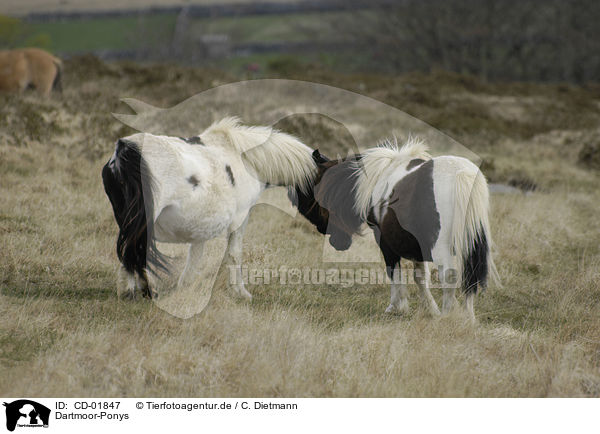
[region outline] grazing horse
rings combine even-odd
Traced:
[[[262,191],[270,185],[290,186],[300,191],[307,191],[316,173],[316,164],[311,154],[312,150],[294,137],[268,127],[250,127],[241,125],[236,118],[227,118],[215,123],[197,137],[181,138],[139,133],[117,140],[115,152],[102,170],[103,183],[120,230],[117,241],[117,255],[122,264],[120,281],[126,283],[126,291],[118,290],[121,295],[134,296],[137,289],[146,297],[152,297],[146,270],[167,269],[166,260],[157,250],[156,241],[190,244],[186,265],[179,279],[178,287],[193,283],[202,257],[204,243],[226,232],[228,241],[225,259],[234,263],[237,275],[233,288],[238,295],[250,299],[250,293],[245,289],[241,274],[242,239],[250,208],[256,203]]]
[[[304,216],[316,226],[319,232],[330,235],[329,243],[338,250],[347,250],[352,242],[352,235],[360,232],[362,224],[366,223],[372,228],[385,261],[388,275],[392,278],[390,304],[385,312],[406,312],[408,308],[408,291],[403,280],[398,281],[399,261],[403,258],[414,261],[414,277],[424,301],[432,314],[440,314],[439,309],[430,292],[428,262],[437,264],[443,293],[442,312],[448,313],[455,300],[455,289],[461,286],[466,296],[466,310],[474,321],[473,300],[479,286],[483,289],[487,286],[488,270],[496,280],[497,274],[490,252],[491,238],[488,219],[489,197],[487,182],[477,166],[465,158],[450,156],[431,157],[422,142],[411,138],[402,148],[390,141],[344,160],[330,160],[316,150],[312,155],[319,169],[310,190],[290,189],[290,198]]]
[[[52,90],[62,91],[61,82],[61,75],[62,63],[60,59],[43,50],[36,48],[26,48],[20,49],[0,51],[0,91],[21,92],[28,88],[33,88],[43,95],[48,96]]]

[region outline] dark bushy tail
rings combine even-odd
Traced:
[[[158,251],[154,238],[153,221],[152,181],[137,144],[125,139],[119,139],[114,156],[103,168],[102,173],[104,187],[113,208],[114,215],[120,230],[117,241],[117,257],[128,272],[137,272],[140,277],[145,278],[146,268],[153,272],[157,269],[167,270],[167,258]]]
[[[490,251],[488,244],[487,235],[481,226],[477,233],[472,248],[466,257],[464,258],[462,282],[465,293],[477,293],[478,285],[484,290],[487,286],[488,272],[489,269],[488,258]]]

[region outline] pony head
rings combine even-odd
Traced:
[[[321,154],[319,150],[315,150],[312,155],[318,170],[312,186],[308,191],[304,192],[297,188],[290,192],[290,198],[302,215],[315,225],[320,233],[330,235],[329,242],[337,250],[346,250],[352,245],[352,235],[359,232],[362,222],[359,215],[353,210],[354,198],[353,190],[356,181],[355,170],[352,164],[358,157],[351,157],[345,160],[332,160]]]

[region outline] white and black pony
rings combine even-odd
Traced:
[[[490,251],[491,239],[488,217],[489,207],[489,194],[486,180],[477,166],[465,158],[450,156],[431,157],[422,142],[411,138],[402,148],[389,141],[358,155],[342,160],[330,160],[316,151],[312,154],[319,171],[310,189],[290,188],[290,198],[304,216],[316,226],[319,232],[330,235],[329,243],[338,250],[347,250],[352,242],[352,235],[359,233],[364,223],[368,224],[373,230],[391,278],[391,302],[385,312],[406,312],[408,308],[408,293],[405,279],[398,279],[399,263],[401,258],[414,261],[414,276],[423,300],[432,314],[440,314],[439,309],[430,291],[428,261],[438,265],[440,283],[443,290],[442,312],[447,313],[455,302],[455,288],[462,288],[466,295],[466,309],[474,321],[473,299],[479,287],[486,288],[489,271],[495,279],[497,275]]]
[[[193,283],[196,278],[205,242],[226,233],[228,238],[225,260],[233,263],[237,274],[233,288],[239,296],[251,298],[241,278],[242,239],[250,208],[256,203],[262,191],[270,185],[290,186],[302,192],[307,191],[316,173],[316,164],[311,154],[312,150],[293,137],[268,127],[250,127],[241,125],[236,118],[226,118],[212,125],[197,137],[181,138],[139,133],[117,140],[115,152],[102,170],[104,188],[110,200],[119,229],[117,244],[117,256],[121,263],[119,294],[133,297],[138,289],[147,297],[153,297],[146,270],[167,269],[167,262],[156,248],[156,241],[172,243],[186,243],[190,245],[185,267],[179,279],[178,287]]]

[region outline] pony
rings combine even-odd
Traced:
[[[186,264],[178,282],[178,287],[193,283],[202,255],[204,243],[226,232],[228,238],[225,260],[233,263],[237,277],[232,285],[235,293],[241,297],[251,299],[251,294],[245,289],[241,274],[242,240],[250,209],[258,200],[261,193],[270,186],[287,186],[306,192],[316,173],[316,164],[311,154],[312,150],[294,137],[270,127],[242,125],[237,118],[230,117],[214,123],[198,136],[183,138],[139,133],[117,140],[115,151],[102,170],[103,185],[111,204],[119,229],[117,241],[117,255],[121,264],[119,282],[125,283],[117,291],[120,296],[134,297],[138,290],[146,297],[152,298],[153,294],[149,284],[147,270],[154,272],[168,269],[168,260],[157,250],[156,241],[190,244]]]
[[[26,89],[33,88],[43,95],[48,96],[52,90],[62,91],[61,79],[62,65],[62,61],[58,58],[43,50],[36,48],[23,48],[25,49],[6,50],[0,51],[0,91],[17,92],[22,92]]]
[[[428,262],[437,264],[443,295],[441,313],[448,313],[453,306],[456,287],[462,287],[466,297],[465,308],[474,322],[473,300],[479,288],[486,289],[489,273],[498,281],[498,275],[489,249],[492,243],[489,221],[489,193],[486,180],[479,168],[468,159],[454,156],[431,157],[425,144],[416,138],[410,138],[401,148],[396,141],[388,140],[376,147],[345,159],[331,160],[315,149],[313,156],[319,172],[308,190],[290,189],[289,196],[295,206],[321,233],[330,235],[329,242],[336,250],[346,250],[351,246],[353,234],[359,234],[365,223],[373,229],[375,239],[383,255],[388,275],[391,279],[391,300],[386,313],[406,313],[409,307],[407,286],[398,276],[401,271],[400,260],[404,258],[414,263],[414,279],[420,290],[421,299],[433,315],[439,315],[440,311],[430,291]]]

